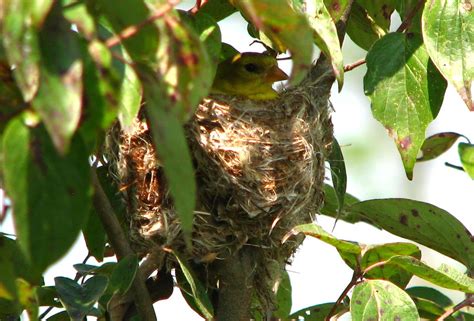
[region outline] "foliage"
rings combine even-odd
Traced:
[[[90,254],[101,262],[114,246],[109,227],[99,218],[95,192],[101,185],[115,214],[122,213],[120,201],[116,199],[117,189],[97,166],[102,160],[101,150],[106,132],[117,118],[125,129],[137,114],[144,100],[157,152],[161,158],[183,231],[190,247],[196,189],[193,165],[183,128],[198,103],[209,94],[217,63],[235,51],[222,41],[218,22],[238,11],[249,24],[248,32],[276,53],[290,52],[293,62],[290,84],[297,85],[311,69],[315,44],[329,60],[340,89],[345,71],[342,61],[341,40],[344,33],[367,52],[367,72],[363,80],[365,93],[371,102],[373,116],[385,127],[397,146],[408,179],[412,179],[416,162],[432,160],[448,150],[461,136],[467,140],[458,144],[461,169],[474,180],[474,146],[462,134],[447,132],[425,138],[426,127],[438,116],[448,83],[454,86],[470,111],[474,110],[471,90],[474,73],[474,17],[472,3],[466,0],[384,0],[380,1],[352,0],[218,0],[196,1],[196,6],[188,12],[177,10],[173,0],[100,1],[10,0],[0,4],[0,144],[1,183],[11,201],[17,237],[0,234],[0,318],[16,318],[25,310],[33,321],[38,319],[39,307],[60,307],[64,310],[47,320],[83,320],[86,315],[103,318],[114,297],[136,290],[134,281],[140,273],[136,255],[117,255],[120,261],[97,266],[77,265],[78,275],[75,280],[57,276],[54,285],[44,285],[41,277],[48,268],[69,251],[79,232],[84,234]],[[458,261],[467,268],[464,274],[447,265],[435,269],[422,262],[419,247],[413,243],[365,244],[338,239],[315,224],[294,227],[291,234],[303,233],[334,246],[343,260],[354,272],[354,276],[337,302],[319,304],[289,315],[291,308],[291,285],[285,272],[278,290],[275,316],[283,319],[326,320],[331,316],[350,312],[353,320],[385,320],[416,320],[420,317],[471,320],[473,315],[460,309],[473,304],[474,243],[472,234],[451,214],[433,205],[408,199],[382,199],[361,201],[345,192],[347,181],[343,155],[335,139],[330,162],[333,186],[326,185],[326,203],[319,213],[352,223],[364,222],[433,249]],[[192,265],[175,255],[182,269],[177,272],[178,282],[189,304],[205,317],[211,318],[214,313],[210,299],[192,270]],[[413,275],[439,286],[464,292],[467,298],[456,305],[441,293],[429,287],[405,288]],[[400,16],[402,23],[393,33],[393,12]],[[91,170],[99,175],[99,187],[91,177]]]

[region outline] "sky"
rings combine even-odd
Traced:
[[[433,204],[449,212],[456,217],[472,232],[474,231],[474,216],[471,200],[474,194],[474,183],[465,173],[445,166],[445,161],[459,165],[459,158],[455,147],[438,159],[416,165],[413,182],[406,179],[400,157],[394,143],[388,136],[384,127],[371,116],[370,103],[363,93],[362,80],[366,70],[364,65],[346,74],[344,87],[340,93],[333,87],[331,101],[334,107],[333,120],[336,137],[342,147],[348,175],[347,191],[362,200],[377,198],[409,198]],[[343,262],[334,248],[318,240],[307,238],[294,257],[292,265],[287,268],[290,276],[293,290],[293,311],[319,303],[334,302],[350,280],[353,273]],[[427,136],[438,132],[451,131],[460,132],[474,141],[474,113],[469,113],[463,102],[452,87],[449,87],[439,115],[428,129]],[[404,240],[363,223],[351,224],[339,221],[333,232],[336,237],[368,244],[375,244],[399,241]],[[240,51],[264,51],[260,45],[248,45],[254,40],[247,35],[245,26],[238,15],[234,15],[220,24],[224,42],[230,43]],[[176,288],[170,300],[158,302],[155,306],[158,320],[202,320],[187,305]],[[62,275],[72,278],[76,275],[72,265],[82,261],[87,252],[81,236],[68,255],[46,272],[45,284],[54,284],[53,277]],[[431,266],[435,267],[444,262],[464,271],[462,265],[436,252],[423,247],[422,259]],[[358,48],[347,38],[343,47],[345,63],[351,63],[365,56],[365,52]],[[323,216],[317,216],[317,222],[328,231],[332,231],[334,220]],[[0,232],[15,233],[9,216],[0,227]],[[446,291],[456,301],[462,299],[462,293],[454,291]],[[290,62],[284,60],[280,66],[289,73]],[[427,284],[415,277],[411,284]]]

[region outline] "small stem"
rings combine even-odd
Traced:
[[[401,24],[397,29],[396,32],[403,32],[407,30],[411,25],[413,19],[416,14],[421,8],[424,4],[426,0],[419,0],[417,3],[408,14],[405,18],[403,22]]]
[[[351,281],[349,283],[338,298],[337,300],[326,317],[325,321],[330,321],[331,317],[335,314],[337,307],[343,300],[347,295],[354,285],[356,285],[360,277],[360,272],[358,268],[357,267],[354,271]]]
[[[450,163],[449,162],[445,162],[445,166],[449,167],[462,171],[464,171],[464,168],[462,166],[458,166]]]
[[[366,63],[366,60],[364,59],[360,59],[350,64],[344,66],[344,70],[345,72],[350,71]]]
[[[449,309],[439,317],[435,320],[438,321],[442,321],[446,319],[454,313],[465,307],[472,306],[474,306],[474,295],[469,295],[467,298],[455,306],[453,308]]]
[[[122,30],[119,34],[112,37],[105,41],[105,45],[110,48],[120,43],[121,41],[131,37],[138,33],[143,27],[150,23],[151,23],[160,18],[173,9],[174,5],[178,4],[180,2],[176,0],[170,0],[164,5],[158,9],[149,17],[143,21],[137,24],[129,26]]]
[[[134,253],[117,218],[117,216],[110,202],[101,185],[94,167],[92,173],[92,181],[95,191],[93,199],[93,204],[111,243],[119,260],[126,256]],[[131,287],[131,291],[133,291],[135,304],[141,320],[148,321],[156,321],[156,316],[154,312],[153,305],[141,273],[137,273]]]

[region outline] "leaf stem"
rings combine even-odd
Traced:
[[[366,60],[364,59],[360,59],[350,64],[344,66],[344,72],[350,71],[366,63]]]
[[[452,164],[448,162],[445,162],[445,166],[449,167],[462,171],[464,171],[464,168],[460,166]]]
[[[416,14],[421,8],[424,4],[426,0],[419,0],[417,3],[407,15],[401,24],[397,29],[396,32],[403,32],[405,31],[411,26],[412,22],[413,19]]]
[[[331,317],[335,314],[337,307],[343,300],[347,295],[352,288],[357,284],[361,276],[361,272],[357,266],[354,270],[354,272],[350,282],[349,283],[338,298],[334,305],[332,307],[325,319],[325,321],[330,321]]]
[[[439,317],[435,320],[438,321],[442,321],[446,319],[454,313],[465,307],[471,306],[472,308],[474,305],[474,295],[470,294],[471,295],[468,295],[466,299],[462,301],[458,304],[453,307],[454,308],[449,309]]]
[[[177,0],[168,0],[168,2],[158,9],[150,16],[146,19],[137,24],[129,26],[123,29],[120,33],[116,35],[111,37],[105,41],[105,45],[110,48],[118,44],[122,41],[135,35],[145,26],[164,16],[167,13],[172,10],[175,5],[180,2]]]
[[[99,181],[95,168],[92,169],[92,182],[95,190],[93,200],[93,204],[111,243],[119,260],[126,256],[134,253],[117,218],[117,216],[112,206]],[[156,316],[154,312],[152,302],[141,273],[137,273],[131,287],[134,294],[134,299],[136,307],[141,319],[145,321],[156,321]]]

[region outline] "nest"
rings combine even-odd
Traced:
[[[272,301],[271,287],[276,277],[271,270],[276,265],[283,268],[302,241],[301,237],[293,237],[282,245],[282,239],[294,226],[312,221],[323,200],[323,183],[325,171],[325,157],[329,151],[333,136],[328,103],[329,94],[327,88],[318,89],[318,81],[307,80],[297,87],[283,90],[277,100],[258,102],[242,98],[221,95],[217,95],[204,99],[185,128],[189,144],[194,160],[198,191],[198,202],[194,217],[192,254],[187,251],[181,233],[179,221],[172,202],[160,162],[156,157],[147,123],[144,117],[137,118],[133,126],[125,131],[116,126],[109,132],[108,157],[111,171],[121,187],[121,192],[127,208],[131,239],[136,251],[144,256],[155,247],[172,248],[190,262],[209,266],[232,255],[244,247],[254,247],[259,254],[256,266],[258,278],[254,281],[258,296],[268,307]],[[172,258],[168,258],[160,264],[174,265]]]

